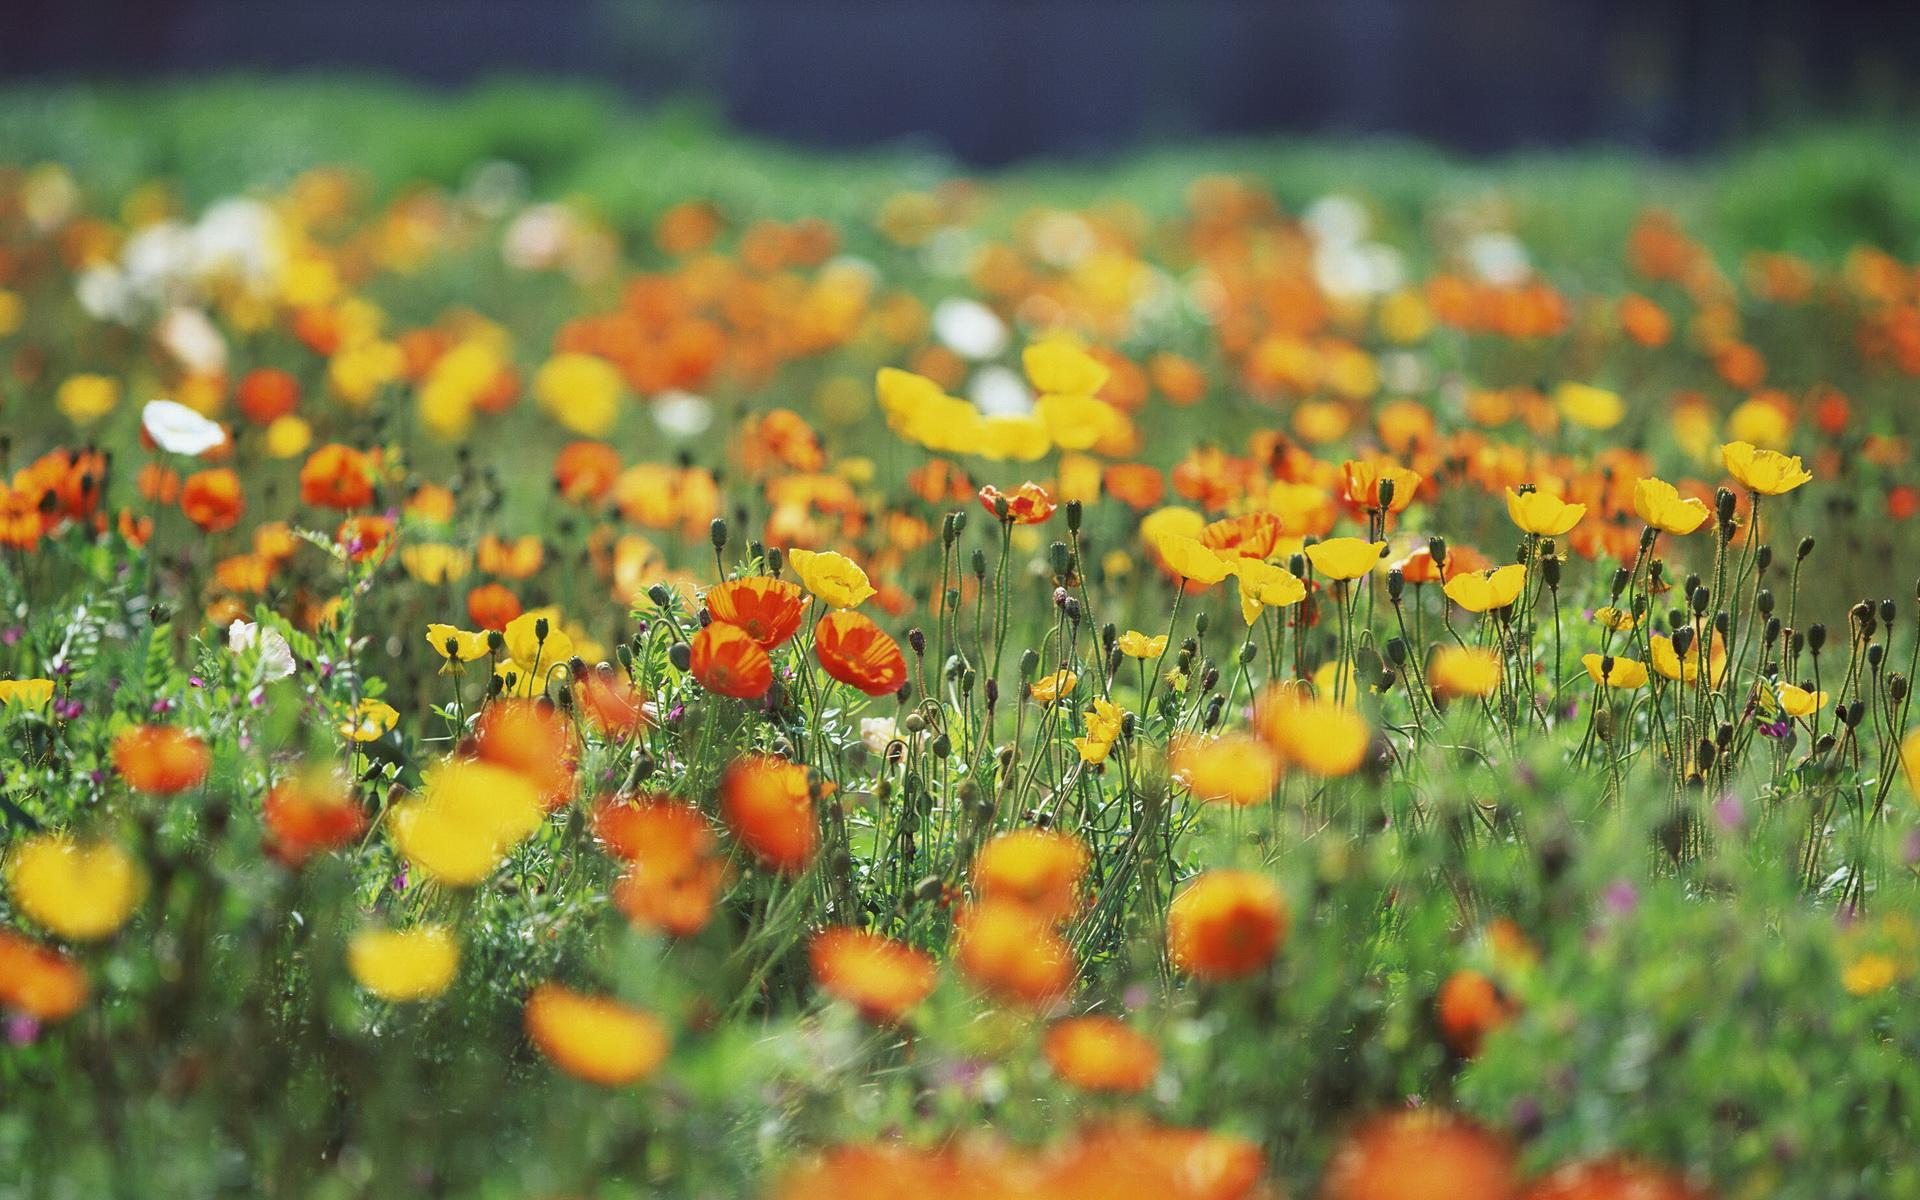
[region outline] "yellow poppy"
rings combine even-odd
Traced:
[[[125,923],[143,893],[144,886],[137,864],[114,842],[77,843],[62,833],[29,837],[16,844],[6,862],[6,881],[17,908],[35,923],[60,937],[75,941],[93,941],[109,937]]]
[[[1044,705],[1051,704],[1072,692],[1078,681],[1078,675],[1064,667],[1030,684],[1030,693],[1034,700]]]
[[[1187,580],[1204,585],[1219,583],[1230,571],[1229,564],[1195,539],[1178,534],[1170,534],[1160,539],[1156,547],[1169,568]]]
[[[1510,487],[1505,492],[1508,513],[1513,523],[1523,531],[1536,535],[1557,537],[1565,534],[1577,525],[1587,512],[1585,504],[1570,504],[1554,494],[1542,491],[1519,492]]]
[[[1519,597],[1526,583],[1526,567],[1522,564],[1511,564],[1485,572],[1462,573],[1447,581],[1443,588],[1444,594],[1467,612],[1480,613],[1510,605]]]
[[[1686,535],[1699,528],[1710,516],[1707,506],[1698,498],[1681,498],[1673,485],[1657,478],[1645,478],[1635,484],[1633,500],[1635,512],[1648,526],[1670,534]]]
[[[1436,648],[1429,662],[1427,673],[1429,685],[1437,695],[1448,697],[1482,697],[1490,695],[1497,690],[1502,676],[1502,663],[1499,655],[1489,649],[1452,646],[1441,646]]]
[[[1244,622],[1250,626],[1257,621],[1263,608],[1289,606],[1303,601],[1306,596],[1305,584],[1289,571],[1257,559],[1238,558],[1230,566],[1230,572],[1238,576],[1239,596]]]
[[[40,708],[48,705],[55,689],[54,680],[37,679],[0,680],[0,707]]]
[[[1125,656],[1137,659],[1157,658],[1164,653],[1168,640],[1167,634],[1150,636],[1135,630],[1129,630],[1118,637],[1116,645]]]
[[[1368,542],[1362,539],[1350,537],[1339,537],[1308,545],[1305,552],[1315,571],[1333,580],[1351,580],[1365,575],[1377,565],[1386,547],[1386,542]]]
[[[1610,688],[1625,690],[1636,689],[1646,685],[1649,677],[1646,665],[1638,660],[1616,656],[1609,660],[1597,653],[1588,653],[1581,658],[1591,679]]]
[[[407,930],[368,930],[355,934],[348,946],[348,969],[360,985],[381,999],[393,1002],[410,1002],[430,998],[443,992],[452,982],[459,963],[458,946],[446,929],[435,926],[422,926]]]
[[[1812,691],[1790,684],[1781,684],[1775,692],[1780,708],[1790,716],[1797,718],[1803,718],[1811,715],[1825,706],[1829,695],[1823,691]]]
[[[1723,462],[1730,475],[1751,492],[1760,495],[1778,495],[1792,490],[1811,480],[1811,473],[1806,471],[1799,456],[1788,456],[1776,451],[1758,449],[1749,443],[1736,441],[1723,445],[1721,449]]]
[[[350,719],[342,723],[339,728],[342,735],[358,742],[368,742],[378,739],[396,726],[399,718],[397,711],[383,701],[367,698],[361,701],[354,711]]]
[[[797,549],[789,552],[788,559],[802,583],[813,595],[831,607],[848,609],[857,607],[877,592],[860,566],[845,556],[834,552],[816,552]]]

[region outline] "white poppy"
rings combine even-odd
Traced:
[[[294,660],[290,646],[284,635],[272,628],[263,629],[256,623],[237,619],[229,626],[228,643],[230,651],[237,655],[257,645],[260,652],[263,682],[270,682],[289,677],[294,671]]]
[[[991,309],[977,301],[961,298],[949,298],[936,305],[931,317],[932,328],[937,338],[949,349],[964,358],[976,361],[998,357],[1007,347],[1009,334],[1005,325]]]
[[[142,414],[143,427],[156,444],[168,452],[191,456],[196,456],[225,442],[226,434],[222,426],[186,406],[169,400],[153,400],[146,405]]]

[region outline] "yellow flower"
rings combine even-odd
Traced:
[[[1280,778],[1284,765],[1280,755],[1263,741],[1246,733],[1230,733],[1208,738],[1189,736],[1177,738],[1168,755],[1170,768],[1196,798],[1243,806],[1269,800]]]
[[[1555,397],[1559,410],[1565,419],[1575,424],[1594,430],[1606,430],[1619,423],[1625,415],[1624,403],[1616,393],[1590,385],[1572,382],[1564,382],[1557,388]]]
[[[1243,619],[1248,626],[1254,625],[1264,607],[1284,607],[1304,601],[1306,594],[1305,584],[1289,571],[1257,559],[1239,558],[1230,563],[1230,572],[1237,575]]]
[[[367,697],[360,702],[351,718],[340,725],[341,734],[357,742],[369,742],[377,739],[394,728],[398,721],[398,711],[381,701]]]
[[[1305,552],[1315,571],[1333,580],[1351,580],[1366,575],[1378,564],[1386,547],[1386,542],[1369,542],[1355,537],[1339,537],[1308,545]]]
[[[1445,595],[1466,611],[1480,613],[1510,605],[1519,597],[1526,583],[1526,567],[1522,564],[1512,564],[1489,571],[1459,574],[1446,582],[1443,589]]]
[[[1103,762],[1109,756],[1113,742],[1103,741],[1089,736],[1071,739],[1071,743],[1082,761],[1089,764],[1097,764]]]
[[[1067,450],[1085,450],[1095,445],[1116,424],[1118,413],[1106,402],[1084,395],[1050,395],[1040,396],[1034,408],[1052,442]]]
[[[1823,691],[1814,692],[1789,684],[1781,684],[1776,693],[1780,708],[1792,717],[1801,718],[1811,715],[1824,707],[1828,700],[1828,695]]]
[[[1732,442],[1721,446],[1723,463],[1730,474],[1749,491],[1759,495],[1778,495],[1792,490],[1811,480],[1812,476],[1804,467],[1800,456],[1788,456],[1773,450],[1761,450],[1746,442]]]
[[[424,584],[437,586],[464,578],[471,567],[471,555],[465,550],[439,543],[423,543],[404,547],[398,554],[403,566],[410,576]]]
[[[48,704],[56,686],[51,679],[0,680],[0,707],[40,708]]]
[[[1519,492],[1510,487],[1506,491],[1507,508],[1510,518],[1521,530],[1536,535],[1557,537],[1566,534],[1586,515],[1587,507],[1582,504],[1570,504],[1553,494],[1541,491]]]
[[[552,667],[574,657],[575,649],[572,639],[562,630],[560,611],[555,607],[549,606],[527,611],[509,622],[503,632],[505,647],[509,656],[521,669],[521,674],[530,680],[536,675],[544,679]]]
[[[1063,667],[1057,671],[1036,681],[1030,685],[1030,692],[1034,700],[1044,705],[1051,704],[1072,692],[1077,684],[1078,678],[1077,674]]]
[[[817,598],[834,608],[850,609],[858,606],[877,593],[859,564],[838,553],[795,549],[789,552],[788,559],[803,585]]]
[[[1097,697],[1093,702],[1092,710],[1085,714],[1088,736],[1093,739],[1110,743],[1117,739],[1121,734],[1126,716],[1125,711],[1104,697]]]
[[[1638,660],[1621,657],[1604,658],[1599,653],[1588,653],[1581,658],[1591,679],[1610,688],[1630,690],[1645,686],[1649,679],[1646,665]]]
[[[1230,571],[1229,564],[1195,539],[1178,534],[1170,534],[1161,538],[1157,544],[1158,551],[1169,568],[1187,580],[1204,585],[1219,583]]]
[[[1633,612],[1609,606],[1604,606],[1593,611],[1595,621],[1607,628],[1617,631],[1629,631],[1638,627],[1640,620]]]
[[[531,389],[540,407],[567,429],[586,437],[604,437],[618,420],[622,384],[618,371],[608,362],[592,355],[568,352],[556,355],[545,362],[535,374]]]
[[[37,924],[60,937],[75,941],[101,940],[115,933],[126,921],[142,895],[144,885],[136,864],[118,845],[103,841],[82,846],[61,833],[30,837],[17,844],[6,861],[6,883],[18,909]]]
[[[1863,996],[1888,989],[1898,979],[1898,964],[1891,956],[1879,953],[1867,953],[1856,958],[1847,964],[1842,973],[1842,983],[1846,991],[1855,996]]]
[[[388,832],[402,854],[429,876],[452,886],[472,886],[493,872],[513,847],[537,830],[543,816],[537,787],[521,774],[481,760],[449,759],[430,769],[421,796],[396,803],[389,813]]]
[[[285,415],[273,420],[266,430],[264,436],[267,453],[275,459],[289,459],[303,454],[312,442],[312,431],[310,425],[299,416]]]
[[[1038,393],[1046,394],[1073,395],[1091,397],[1098,393],[1111,375],[1108,368],[1081,348],[1063,339],[1053,339],[1030,345],[1022,353],[1022,364],[1028,378]]]
[[[449,663],[473,661],[487,654],[489,647],[486,633],[462,630],[449,624],[435,623],[427,627],[426,638],[435,651]]]
[[[1434,652],[1428,666],[1428,682],[1436,694],[1449,697],[1485,697],[1496,691],[1502,676],[1502,664],[1500,656],[1492,650],[1455,646],[1439,646]]]
[[[1261,734],[1287,762],[1319,776],[1336,777],[1350,774],[1363,764],[1372,733],[1365,719],[1351,708],[1329,698],[1304,696],[1295,688],[1275,688],[1256,705],[1255,718]]]
[[[1920,802],[1920,727],[1905,735],[1901,745],[1901,758],[1908,785],[1916,800]]]
[[[56,393],[55,402],[61,412],[76,425],[88,425],[107,415],[117,406],[120,396],[120,386],[117,380],[107,376],[92,374],[78,374],[63,380]]]
[[[1046,424],[1040,417],[1032,415],[996,415],[982,418],[979,428],[977,442],[971,451],[979,456],[997,461],[1035,461],[1045,456],[1052,448],[1052,440]]]
[[[1697,637],[1691,644],[1684,659],[1674,650],[1671,639],[1664,635],[1654,634],[1650,640],[1650,656],[1653,669],[1665,678],[1689,684],[1697,684],[1700,679],[1700,649]],[[1725,644],[1716,632],[1709,657],[1708,682],[1710,686],[1718,686],[1724,676],[1726,661]]]
[[[1697,498],[1681,498],[1673,485],[1657,478],[1647,478],[1636,482],[1633,500],[1635,512],[1647,525],[1666,533],[1680,535],[1690,534],[1707,520],[1710,514],[1706,505]]]
[[[407,930],[365,930],[354,935],[348,946],[348,968],[358,983],[377,997],[392,1002],[413,1002],[437,996],[451,984],[459,963],[458,945],[446,929],[436,926],[422,926]]]
[[[1123,654],[1131,658],[1142,659],[1156,658],[1163,654],[1168,641],[1167,635],[1149,636],[1136,630],[1129,630],[1118,637],[1116,644]]]

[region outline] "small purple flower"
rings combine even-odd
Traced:
[[[188,679],[189,685],[195,688],[203,688],[205,685],[203,680],[198,675],[190,675]]]
[[[391,882],[392,890],[397,893],[404,892],[409,884],[408,865],[403,862]]]
[[[1723,833],[1737,833],[1746,825],[1746,813],[1744,807],[1738,797],[1730,793],[1723,793],[1715,802],[1712,810],[1715,818]]]
[[[1791,735],[1792,725],[1790,718],[1783,717],[1776,721],[1770,722],[1762,720],[1757,722],[1758,731],[1766,737],[1778,739]]]
[[[80,702],[69,697],[54,702],[53,708],[55,715],[59,718],[65,720],[71,720],[80,716],[84,711],[84,705]]]
[[[1151,1001],[1151,992],[1144,984],[1134,984],[1125,989],[1122,996],[1122,1003],[1130,1010],[1138,1010],[1146,1008]]]
[[[676,703],[672,709],[670,709],[667,715],[667,720],[671,722],[678,722],[684,717],[686,710],[684,703]]]
[[[162,698],[152,702],[149,710],[152,715],[163,715],[172,710],[173,702],[167,698]]]
[[[12,626],[0,632],[0,644],[10,647],[18,643],[24,635],[24,628],[19,626]]]
[[[1920,830],[1914,830],[1908,832],[1904,839],[1902,847],[1902,859],[1905,866],[1912,867],[1920,863]]]
[[[1622,879],[1609,884],[1603,892],[1601,898],[1604,905],[1611,914],[1617,917],[1624,917],[1633,912],[1639,903],[1638,891],[1630,881]]]
[[[9,1043],[17,1047],[23,1047],[31,1044],[37,1040],[41,1029],[40,1022],[32,1016],[22,1013],[10,1014],[6,1021],[6,1036]]]

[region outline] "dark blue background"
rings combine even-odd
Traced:
[[[1920,80],[1920,4],[1846,0],[1826,4],[1757,0],[0,0],[0,73],[11,78],[143,79],[226,70],[363,69],[449,87],[505,73],[568,76],[605,82],[642,99],[691,91],[712,95],[742,127],[811,144],[843,146],[918,137],[979,163],[1216,133],[1404,133],[1472,152],[1598,140],[1672,151],[1691,151],[1807,116],[1907,112]]]

